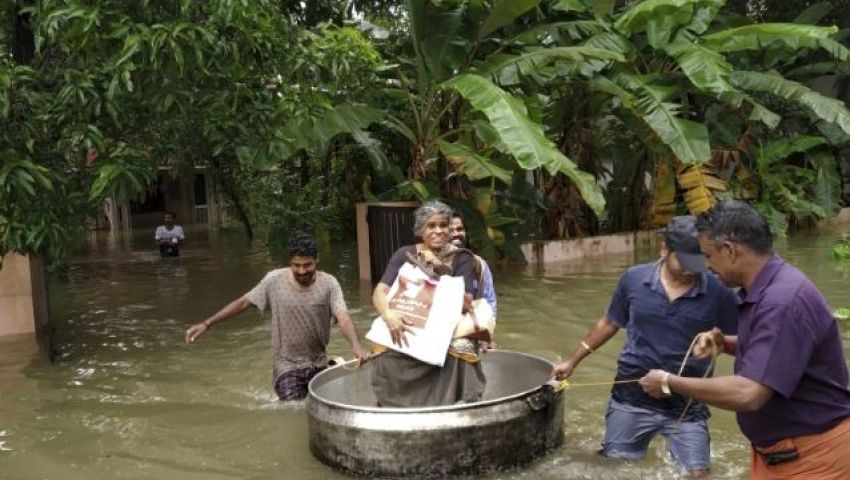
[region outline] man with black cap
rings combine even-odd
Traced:
[[[633,460],[643,458],[651,439],[659,433],[666,437],[669,452],[675,462],[694,476],[707,475],[710,467],[710,444],[707,423],[709,413],[705,404],[694,402],[687,406],[688,399],[676,394],[670,394],[658,399],[651,397],[634,381],[653,369],[678,372],[691,343],[696,336],[707,329],[718,327],[722,332],[733,333],[737,327],[737,308],[734,294],[712,275],[706,272],[705,257],[701,254],[694,216],[673,217],[664,230],[664,240],[659,261],[631,267],[620,279],[606,313],[590,329],[570,356],[554,367],[553,376],[558,379],[567,379],[581,361],[609,340],[622,328],[627,329],[627,336],[619,356],[616,380],[626,382],[614,384],[606,416],[606,432],[600,453],[608,457]],[[686,364],[682,376],[702,377],[710,365],[708,360],[691,358]]]

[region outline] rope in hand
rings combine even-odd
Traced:
[[[357,358],[334,365],[335,366],[340,366],[344,369],[350,371],[355,371],[359,369],[362,365],[371,360],[379,356],[387,350],[381,351],[374,351],[368,355],[366,359],[364,360]]]
[[[608,381],[593,382],[571,383],[566,379],[560,381],[554,390],[559,391],[575,387],[583,387],[635,383],[640,381],[640,377],[635,379]],[[711,351],[711,360],[701,378],[707,378],[713,370],[720,352],[717,345],[714,340],[710,335],[706,335]],[[701,333],[695,336],[685,354],[680,367],[676,375],[681,376],[693,351],[694,348],[703,334]],[[684,418],[694,399],[690,397],[682,412],[677,420],[678,423]]]

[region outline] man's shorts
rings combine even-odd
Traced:
[[[283,373],[276,379],[274,387],[277,394],[280,400],[300,400],[306,398],[308,391],[308,385],[311,379],[325,368],[321,367],[308,367],[306,368],[293,370]]]
[[[686,470],[708,469],[710,465],[710,439],[706,420],[677,422],[675,418],[647,409],[621,403],[611,398],[606,416],[606,431],[601,453],[608,457],[624,459],[640,459],[644,457],[648,446],[652,438],[659,433],[666,438],[668,450],[675,462]]]

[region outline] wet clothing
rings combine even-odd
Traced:
[[[606,416],[606,426],[605,435],[602,445],[602,454],[608,457],[630,460],[642,459],[645,455],[650,442],[655,435],[659,433],[666,438],[668,452],[676,463],[687,470],[710,469],[710,438],[706,419],[680,422],[669,416],[655,411],[620,403],[611,398]]]
[[[845,480],[850,478],[850,419],[845,419],[841,423],[822,433],[789,438],[769,448],[753,449],[751,455],[751,480],[778,480],[783,479],[806,480]],[[786,459],[777,463],[768,463],[768,462]]]
[[[455,255],[451,267],[453,276],[459,276],[464,278],[466,292],[473,293],[475,277],[473,270],[473,257],[466,249]],[[414,255],[418,252],[416,244],[399,248],[390,259],[384,273],[381,278],[380,283],[384,283],[385,285],[392,286],[401,268],[408,260],[408,254]]]
[[[492,273],[488,264],[484,259],[476,255],[475,259],[480,267],[481,272],[474,281],[473,294],[474,298],[484,298],[493,310],[494,317],[496,317],[497,309],[497,300]]]
[[[185,235],[181,226],[175,225],[169,230],[164,224],[157,227],[155,234],[155,240],[159,246],[161,257],[176,257],[180,255],[179,248],[179,242],[185,240]]]
[[[477,342],[464,338],[453,340],[443,367],[428,364],[401,353],[389,350],[373,360],[372,385],[379,405],[387,407],[419,407],[449,405],[461,402],[475,402],[482,398],[487,380],[480,365],[477,361]],[[464,278],[465,289],[466,293],[472,293],[474,278],[472,254],[466,249],[456,253],[451,263],[452,276],[460,276]],[[408,254],[414,255],[418,252],[416,244],[398,249],[391,258],[380,282],[389,286],[393,285],[400,269],[408,259]],[[474,361],[465,361],[457,356],[465,357]],[[470,348],[474,351],[472,355],[467,354]]]
[[[308,384],[313,377],[325,369],[325,367],[315,367],[311,366],[306,368],[291,370],[280,375],[275,381],[274,388],[280,400],[300,400],[305,398],[308,393]]]
[[[375,394],[381,407],[420,407],[444,405],[450,405],[461,402],[474,402],[480,400],[484,392],[486,378],[479,364],[472,364],[447,354],[443,367],[427,364],[407,355],[392,350],[388,350],[374,360],[372,383]]]
[[[674,301],[670,302],[660,278],[662,263],[659,261],[630,268],[620,279],[606,314],[607,318],[615,325],[626,329],[626,340],[618,359],[617,380],[629,380],[641,378],[651,369],[661,369],[674,373],[678,372],[685,354],[696,335],[718,326],[725,334],[734,334],[737,326],[737,303],[734,293],[726,287],[712,274],[702,273],[692,288]],[[612,392],[613,398],[623,404],[644,408],[677,419],[683,412],[688,399],[678,394],[659,399],[652,398],[644,392],[637,382],[614,385]],[[691,357],[682,373],[683,376],[701,377],[711,363],[709,359],[699,360]],[[708,418],[709,413],[706,405],[695,401],[690,405],[684,420],[694,421]]]
[[[329,341],[331,327],[335,317],[347,312],[341,288],[334,276],[317,270],[314,283],[306,288],[294,285],[291,279],[291,268],[271,270],[247,295],[248,300],[262,312],[271,311],[271,326],[273,369],[275,382],[284,374],[292,371],[313,368],[324,368],[328,365],[325,349]]]
[[[740,320],[734,370],[736,374],[770,387],[775,392],[768,402],[756,412],[737,414],[738,423],[745,436],[756,446],[765,446],[786,438],[817,434],[831,429],[850,416],[850,393],[847,389],[848,375],[839,328],[825,300],[814,284],[800,271],[775,254],[763,267],[754,280],[749,291],[742,291],[739,309]],[[844,478],[850,478],[850,469],[847,469]]]

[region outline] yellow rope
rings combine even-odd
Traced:
[[[379,356],[384,353],[388,349],[378,350],[373,347],[372,352],[367,356],[366,360],[361,360],[360,358],[356,358],[337,365],[348,371],[355,371],[359,369],[363,364]]]
[[[599,386],[608,385],[623,384],[639,382],[639,378],[637,379],[575,383],[571,383],[566,379],[560,381],[556,388],[556,392],[575,387]],[[719,351],[716,344],[711,336],[706,336],[710,345],[712,351],[711,356],[711,362],[701,378],[707,378],[714,368]],[[697,334],[692,341],[682,361],[682,363],[676,375],[681,376],[695,346],[702,334]],[[691,406],[694,399],[690,398],[683,410],[677,421],[678,422],[682,420]]]

